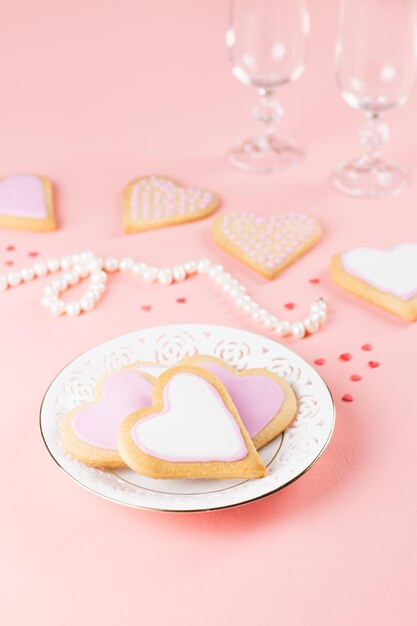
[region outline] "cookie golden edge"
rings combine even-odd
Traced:
[[[150,178],[154,175],[140,177],[131,181],[125,188],[123,194],[123,229],[126,234],[131,234],[144,231],[195,221],[206,218],[216,211],[220,205],[220,197],[212,191],[209,192],[213,194],[213,201],[205,209],[199,210],[196,215],[180,215],[158,220],[136,220],[132,219],[130,205],[131,195],[133,187],[141,180]],[[188,186],[170,177],[159,175],[154,176],[159,176],[180,186],[185,188]]]
[[[294,253],[287,257],[283,263],[273,270],[269,270],[260,264],[255,262],[247,257],[243,251],[233,245],[228,238],[224,236],[221,230],[221,223],[226,214],[217,217],[212,224],[212,236],[215,242],[225,251],[248,267],[269,280],[273,280],[287,268],[312,249],[318,242],[321,238],[322,234],[322,228],[320,223],[316,220],[316,227],[313,233],[305,243],[297,248]]]
[[[186,479],[199,478],[204,479],[260,478],[265,476],[267,471],[247,432],[233,403],[225,387],[217,377],[202,368],[189,365],[184,365],[171,368],[159,376],[156,380],[153,387],[153,406],[134,412],[123,421],[118,431],[118,444],[119,454],[129,468],[137,473],[151,478],[162,479]],[[140,420],[160,412],[164,409],[164,388],[172,378],[180,373],[191,373],[203,378],[218,391],[227,409],[231,413],[237,424],[244,440],[248,453],[245,458],[237,461],[179,462],[172,462],[149,455],[142,451],[134,442],[131,435],[132,428]]]
[[[94,446],[79,438],[72,427],[73,418],[81,411],[95,405],[103,399],[103,389],[107,381],[116,374],[124,370],[129,370],[141,376],[146,378],[153,384],[156,379],[152,376],[142,372],[132,364],[127,367],[105,374],[98,379],[95,389],[95,398],[93,401],[84,403],[75,407],[64,416],[60,426],[60,432],[61,440],[67,452],[79,461],[89,466],[97,468],[106,468],[110,469],[114,468],[127,467],[117,449],[112,450],[108,450]]]
[[[45,202],[47,210],[47,216],[44,218],[33,218],[27,217],[11,216],[0,214],[0,228],[18,230],[37,232],[51,232],[57,230],[57,224],[54,210],[53,193],[53,187],[50,180],[42,176],[32,175],[42,181],[45,197]]]
[[[240,371],[216,357],[199,354],[184,358],[180,364],[198,366],[208,361],[218,364],[234,375],[243,378],[247,376],[257,375],[268,377],[281,387],[284,393],[284,401],[278,412],[274,416],[252,439],[254,446],[258,450],[273,440],[285,430],[295,417],[297,410],[297,400],[294,392],[292,388],[284,379],[264,368],[252,368]]]
[[[331,278],[335,284],[363,300],[403,319],[409,322],[413,322],[417,320],[417,296],[408,301],[404,301],[396,296],[381,291],[346,271],[343,265],[342,258],[342,254],[338,254],[332,257],[330,264],[330,274]]]

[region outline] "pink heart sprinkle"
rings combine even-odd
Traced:
[[[152,307],[151,305],[142,305],[142,307],[141,307],[143,311],[149,311],[153,308]]]
[[[326,362],[324,358],[318,358],[314,360],[314,364],[318,365],[320,366],[325,364]]]
[[[284,305],[285,308],[289,310],[293,310],[294,309],[296,305],[294,303],[290,302]]]
[[[182,297],[181,298],[177,298],[176,301],[178,303],[182,304],[187,302],[186,298]]]
[[[352,374],[354,375],[351,375],[350,380],[354,382],[356,382],[362,380],[362,376],[356,374]]]
[[[32,252],[28,252],[28,256],[33,257],[37,257],[39,253],[35,251],[30,251]]]
[[[7,251],[13,251],[15,250],[15,246],[11,245],[9,245],[4,249]]]
[[[5,261],[5,265],[8,266],[12,266],[14,263],[14,261],[12,260],[7,260],[9,261]]]
[[[371,368],[376,368],[380,366],[380,363],[377,361],[372,361],[372,360],[368,362],[368,366]]]
[[[372,345],[368,343],[367,343],[361,346],[361,348],[362,350],[367,351],[371,351],[372,349]]]
[[[318,278],[313,278],[308,281],[312,284],[318,284],[320,283],[320,279]]]
[[[339,359],[346,362],[346,361],[350,361],[352,359],[352,355],[348,353],[344,353],[339,356]]]
[[[345,402],[353,402],[353,398],[352,395],[348,394],[344,394],[341,399]]]

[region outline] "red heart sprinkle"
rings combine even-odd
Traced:
[[[352,374],[354,375],[351,375],[350,380],[354,382],[356,382],[362,380],[362,376],[356,374]]]
[[[153,308],[152,307],[151,305],[142,305],[142,307],[141,307],[143,311],[149,311]]]
[[[8,246],[4,249],[7,251],[13,251],[15,250],[15,246],[11,245]]]
[[[368,343],[367,343],[361,346],[361,348],[362,350],[367,351],[371,351],[372,349],[372,345]]]
[[[288,303],[287,303],[283,306],[287,309],[290,310],[294,309],[296,305],[294,303],[290,302]]]
[[[181,298],[177,298],[176,302],[182,304],[187,302],[186,298],[182,297]]]
[[[339,358],[340,360],[345,361],[350,361],[352,359],[352,355],[348,353],[344,353],[339,356]]]
[[[312,284],[318,284],[320,283],[320,279],[318,278],[313,278],[308,281]]]
[[[353,398],[352,395],[348,394],[344,394],[341,399],[346,402],[353,402]]]
[[[12,260],[7,260],[9,261],[5,261],[5,265],[8,266],[12,266],[14,263],[14,261]]]
[[[28,252],[28,256],[33,257],[37,257],[39,253],[35,251],[30,251],[32,252]]]
[[[314,360],[314,364],[319,365],[320,365],[320,366],[325,364],[326,362],[324,358],[318,358]]]
[[[368,366],[372,368],[376,368],[380,366],[380,363],[377,361],[372,361],[372,360],[368,362]]]

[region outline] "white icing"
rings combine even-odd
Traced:
[[[226,407],[220,394],[205,379],[190,373],[181,373],[172,378],[165,387],[163,412],[138,421],[132,429],[132,437],[139,447],[148,454],[171,461],[231,461],[247,457],[247,448],[236,422]]]
[[[389,250],[380,250],[369,248],[360,248],[341,254],[342,263],[346,271],[381,291],[394,295],[404,300],[409,300],[417,295],[417,243],[399,245]]]

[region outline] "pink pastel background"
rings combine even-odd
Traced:
[[[39,252],[38,259],[91,248],[96,254],[133,257],[157,264],[170,264],[204,256],[223,262],[247,286],[252,295],[278,315],[298,318],[314,298],[323,295],[329,302],[329,320],[323,331],[307,340],[286,342],[308,360],[327,359],[320,370],[335,396],[338,423],[329,449],[310,473],[279,494],[245,507],[209,514],[179,516],[130,510],[95,497],[68,479],[48,456],[38,429],[38,410],[46,387],[57,372],[78,353],[114,335],[161,323],[209,322],[257,330],[203,277],[167,288],[145,285],[128,276],[111,278],[106,296],[94,312],[78,318],[53,319],[39,305],[42,288],[40,281],[1,295],[0,344],[2,348],[0,437],[2,444],[0,480],[0,623],[9,626],[40,624],[164,625],[263,624],[330,626],[413,624],[416,619],[416,412],[414,399],[416,328],[357,301],[331,284],[327,270],[330,256],[338,250],[362,245],[385,246],[417,238],[416,93],[407,106],[388,115],[393,134],[388,153],[413,171],[415,182],[401,197],[384,201],[359,201],[344,197],[328,185],[329,174],[337,163],[356,154],[360,114],[348,108],[337,91],[332,67],[337,20],[336,0],[312,0],[311,52],[307,72],[297,83],[281,91],[287,113],[281,133],[296,136],[308,151],[304,162],[290,173],[256,177],[235,171],[225,161],[225,152],[234,139],[255,130],[249,114],[256,95],[232,78],[224,49],[227,0],[71,0],[15,0],[2,9],[1,22],[0,172],[4,175],[20,172],[41,173],[55,182],[60,230],[50,235],[0,231],[0,271],[27,265],[29,252]],[[126,237],[121,230],[121,191],[130,178],[156,172],[220,192],[224,210],[245,209],[265,214],[291,209],[308,211],[321,220],[325,236],[316,249],[277,280],[267,283],[218,250],[210,238],[208,221]],[[354,356],[348,363],[337,358],[346,351]],[[355,398],[350,404],[340,400],[346,392]],[[288,301],[297,304],[291,313],[283,307]],[[364,376],[360,382],[350,382],[352,373]],[[380,362],[378,369],[367,366],[369,359]],[[369,341],[372,353],[359,349]]]

